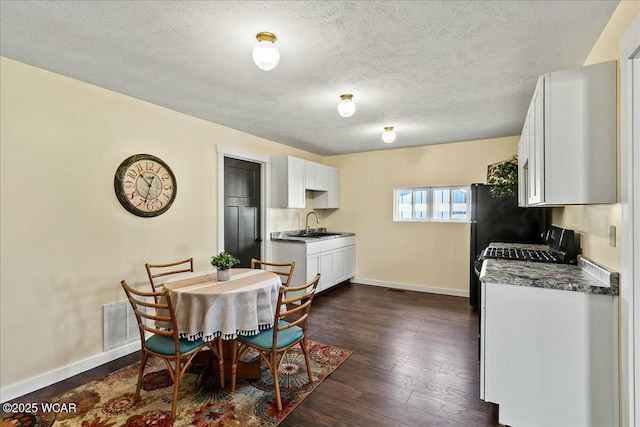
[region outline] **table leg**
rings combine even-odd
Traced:
[[[253,365],[249,363],[238,361],[237,372],[237,378],[254,379],[261,379],[261,369],[260,365]],[[224,368],[225,382],[230,384],[232,361],[232,340],[223,340],[222,344],[223,350]],[[214,359],[211,369],[213,373],[218,373],[219,371],[218,359]]]
[[[213,355],[211,351],[200,351],[193,360],[192,365],[202,365],[204,367],[196,379],[196,390],[200,390],[204,381],[210,377],[219,378],[219,359]],[[237,378],[251,379],[256,380],[261,378],[261,366],[248,363],[242,361],[238,361],[237,372]],[[232,340],[223,340],[222,344],[223,350],[224,369],[225,381],[225,387],[229,387],[231,383],[232,357]],[[212,382],[218,386],[219,388],[219,381]]]

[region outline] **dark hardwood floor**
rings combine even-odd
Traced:
[[[281,423],[281,427],[320,426],[420,426],[497,426],[497,407],[479,400],[479,365],[477,359],[478,319],[465,298],[398,290],[354,284],[345,284],[317,297],[311,312],[309,337],[315,341],[337,345],[355,353],[333,373]],[[139,353],[134,353],[51,386],[14,400],[18,402],[43,401],[139,360]]]

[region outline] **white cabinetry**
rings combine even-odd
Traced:
[[[519,206],[615,203],[616,199],[616,61],[578,68],[545,74],[539,78],[526,118],[518,148],[519,158],[519,193]]]
[[[278,208],[305,208],[305,180],[306,166],[304,160],[288,156],[284,157],[275,157],[271,159],[271,207]]]
[[[276,240],[272,242],[272,255],[274,262],[288,262],[295,261],[296,265],[291,283],[295,285],[300,285],[313,279],[318,272],[322,275],[317,290],[321,291],[329,288],[353,277],[355,272],[355,236],[347,236],[305,243],[281,241]]]
[[[616,394],[616,340],[617,296],[491,283],[482,283],[481,342],[481,399],[499,404],[499,422],[506,425],[567,426],[608,426],[617,425],[615,398]]]
[[[321,252],[320,258],[320,272],[321,276],[320,281],[318,287],[318,291],[328,288],[333,281],[334,271],[334,260],[335,250]]]
[[[321,273],[321,257],[320,252],[314,252],[316,253],[307,254],[306,257],[300,254],[299,262],[296,260],[296,266],[294,270],[294,275],[291,283],[297,286],[310,281],[319,273]],[[289,261],[281,261],[284,262],[291,262]],[[287,259],[286,257],[281,259]],[[294,261],[294,258],[290,259]]]
[[[523,128],[523,132],[520,138],[518,146],[518,205],[521,207],[527,207],[527,174],[526,172],[528,167],[526,163],[528,156],[528,135],[526,135],[528,123],[526,120]]]
[[[328,191],[328,186],[327,172],[326,170],[330,167],[309,161],[306,161],[305,164],[306,178],[305,187],[307,190],[322,191]]]
[[[544,84],[544,77],[539,77],[527,115],[523,131],[524,144],[526,147],[523,167],[525,171],[522,175],[526,175],[526,186],[525,190],[526,200],[526,205],[535,205],[543,202],[544,186],[545,182],[544,177]]]
[[[332,209],[339,208],[340,204],[340,184],[339,169],[327,166],[320,165],[319,172],[320,179],[324,182],[325,191],[314,192],[314,208],[321,209]]]
[[[305,190],[313,191],[314,209],[330,209],[339,208],[340,191],[339,170],[332,167],[288,156],[276,157],[271,159],[271,208],[305,208]]]

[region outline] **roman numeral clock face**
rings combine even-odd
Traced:
[[[138,154],[125,159],[117,169],[114,180],[114,187],[116,195],[122,206],[131,213],[138,216],[147,217],[157,216],[167,211],[175,199],[177,189],[175,176],[167,164],[157,157],[146,154]]]

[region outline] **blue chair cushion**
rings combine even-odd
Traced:
[[[175,354],[175,349],[174,340],[172,336],[159,335],[155,334],[148,338],[145,343],[146,348],[160,354],[170,355]],[[179,350],[181,354],[188,352],[204,344],[202,339],[191,341],[184,339],[179,339]]]
[[[255,346],[265,349],[269,349],[272,347],[273,333],[273,328],[261,331],[258,335],[248,336],[238,335],[238,341],[249,343]],[[277,339],[277,348],[279,349],[288,346],[303,336],[303,329],[297,326],[278,332]],[[279,322],[279,326],[283,326],[289,323],[281,319]]]

